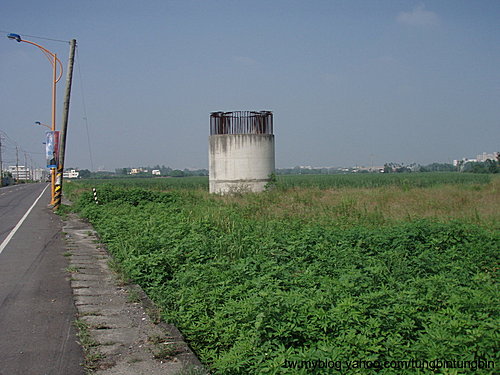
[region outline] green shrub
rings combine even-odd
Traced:
[[[344,363],[357,359],[371,361],[421,359],[498,360],[499,293],[497,276],[500,241],[498,232],[460,221],[446,223],[429,220],[411,220],[381,227],[367,226],[358,221],[343,229],[320,221],[305,221],[298,217],[271,219],[250,215],[258,198],[248,195],[248,211],[230,201],[179,191],[163,193],[137,189],[124,190],[103,186],[101,204],[96,205],[88,194],[83,194],[78,206],[82,214],[90,220],[128,276],[140,284],[161,308],[165,319],[177,325],[200,357],[217,374],[284,373],[286,361],[321,360],[327,359]],[[359,373],[405,373],[401,370],[387,369],[383,371],[371,369]],[[312,370],[296,370],[290,373],[310,373]]]

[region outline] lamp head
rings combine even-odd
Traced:
[[[7,36],[7,38],[14,40],[18,41],[16,42],[21,42],[22,40],[20,35],[18,34],[13,33],[9,33]]]

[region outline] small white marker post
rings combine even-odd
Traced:
[[[93,193],[94,199],[96,204],[98,204],[98,200],[97,195],[96,188],[93,188]]]

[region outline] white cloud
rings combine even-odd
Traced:
[[[438,23],[439,19],[437,14],[431,11],[426,10],[424,5],[420,4],[408,12],[400,12],[397,17],[397,21],[402,24],[414,26],[423,26],[434,25]]]

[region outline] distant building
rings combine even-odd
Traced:
[[[159,170],[152,170],[152,175],[156,175],[159,176],[161,175],[161,171]]]
[[[30,169],[24,166],[9,166],[7,170],[12,176],[14,179],[19,180],[26,180],[31,179],[31,174]]]
[[[63,178],[73,179],[75,178],[79,178],[79,171],[73,169],[68,171],[63,172]]]
[[[133,175],[136,174],[145,173],[149,173],[149,170],[148,169],[138,168],[132,168],[129,174]]]
[[[496,161],[499,154],[498,152],[491,153],[489,154],[485,152],[481,153],[483,154],[477,155],[477,157],[476,158],[478,162],[484,162],[487,160],[491,160]]]
[[[33,169],[33,180],[36,181],[46,181],[48,180],[50,176],[48,170],[43,168]]]
[[[477,155],[475,159],[464,158],[457,160],[453,160],[453,166],[457,166],[472,162],[484,162],[488,160],[496,161],[499,155],[499,152],[488,153],[484,152],[481,154]]]
[[[384,171],[384,167],[382,166],[373,166],[369,167],[361,166],[362,167],[358,167],[354,172],[370,172],[370,173],[374,172],[383,173]]]
[[[461,158],[463,159],[457,160],[453,160],[453,165],[456,166],[460,166],[458,165],[463,164],[471,162],[476,162],[479,160],[475,159]]]

